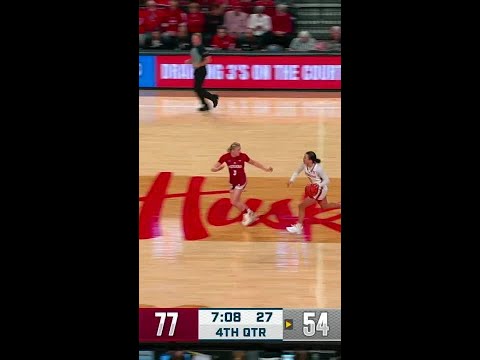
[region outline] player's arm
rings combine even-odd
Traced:
[[[287,182],[287,186],[289,186],[294,183],[295,180],[302,171],[304,167],[303,163],[302,165],[298,166],[300,167],[295,171],[294,171],[288,183]]]
[[[328,185],[330,182],[330,180],[328,176],[323,169],[323,167],[321,166],[317,166],[316,168],[316,172],[319,177],[322,178],[322,182],[318,185],[322,187],[323,187]]]
[[[263,170],[267,172],[272,172],[273,170],[273,168],[271,167],[266,167],[260,163],[252,159],[249,159],[247,162],[253,166],[254,166]]]
[[[217,162],[211,169],[212,172],[217,172],[221,170],[226,166],[224,164],[223,166],[221,162]]]
[[[186,64],[191,64],[192,63],[192,59],[190,58],[186,60],[183,62]]]

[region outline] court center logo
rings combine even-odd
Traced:
[[[139,240],[152,239],[162,235],[161,216],[164,203],[168,198],[183,198],[182,223],[185,240],[201,240],[209,237],[208,231],[204,224],[203,217],[200,207],[200,197],[222,194],[229,194],[229,190],[209,191],[200,191],[207,178],[199,176],[190,178],[189,184],[186,192],[169,194],[167,192],[170,183],[173,178],[173,172],[162,172],[157,177],[145,196],[138,198],[142,204],[139,217]],[[266,226],[273,229],[283,230],[297,219],[293,214],[290,208],[291,199],[284,199],[273,202],[266,213],[260,215],[258,220],[249,226]],[[242,213],[234,218],[227,218],[232,206],[229,198],[221,198],[212,204],[206,212],[206,222],[212,226],[226,226],[242,221]],[[332,211],[333,210],[323,210],[313,205],[306,209],[304,228],[305,234],[309,234],[311,226],[317,224],[328,228],[337,232],[341,232],[341,225],[335,222],[341,218],[341,214],[336,214],[326,218],[319,218],[315,215]],[[262,199],[249,198],[246,202],[247,206],[254,211],[258,210],[263,203]]]

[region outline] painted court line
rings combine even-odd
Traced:
[[[226,107],[229,107],[245,109],[295,109],[299,108],[304,109],[340,109],[341,106],[311,106],[268,106],[239,106],[231,104],[227,104]],[[195,107],[194,105],[190,106],[184,105],[144,105],[140,104],[139,107],[142,108],[191,108]]]

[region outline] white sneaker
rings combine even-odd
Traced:
[[[243,215],[243,219],[242,224],[243,226],[247,226],[251,224],[257,219],[255,214],[253,211],[249,211],[249,212]]]
[[[286,230],[290,233],[301,235],[303,234],[303,227],[302,225],[297,223],[297,224],[291,226],[286,228]]]

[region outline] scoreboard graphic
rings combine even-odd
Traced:
[[[173,308],[167,309],[141,308],[139,312],[139,341],[144,343],[161,342],[198,342],[221,341],[269,341],[273,342],[304,341],[341,341],[341,309],[298,309],[264,308],[247,309],[243,308]]]

